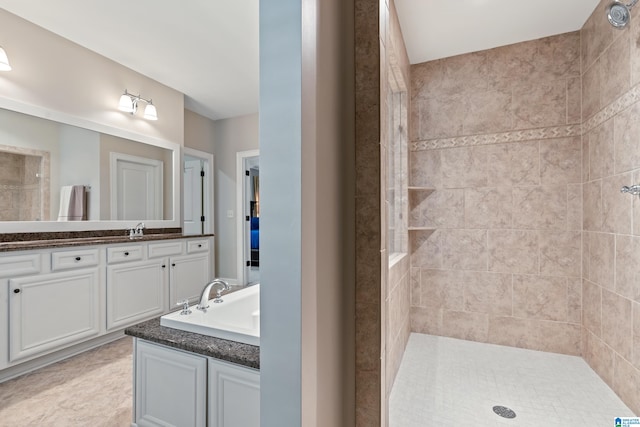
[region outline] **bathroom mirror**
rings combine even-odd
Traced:
[[[132,135],[116,129],[91,129],[91,123],[78,126],[57,119],[53,120],[22,112],[0,108],[0,232],[59,231],[125,228],[143,220],[148,227],[179,228],[179,173],[179,146],[170,142],[150,139],[140,135]]]

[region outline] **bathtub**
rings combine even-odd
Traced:
[[[260,285],[256,285],[222,296],[223,303],[214,303],[210,300],[207,312],[196,309],[196,305],[190,306],[191,314],[183,315],[178,311],[162,316],[160,322],[162,326],[253,345],[260,345]]]

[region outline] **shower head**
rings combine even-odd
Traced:
[[[611,25],[616,28],[621,29],[625,27],[628,23],[630,19],[630,9],[636,4],[638,0],[632,0],[629,4],[625,4],[621,2],[616,0],[609,5],[606,9],[607,14],[607,18]]]

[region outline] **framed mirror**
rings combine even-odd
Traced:
[[[5,100],[0,100],[0,233],[96,230],[126,228],[143,221],[148,228],[180,228],[180,145],[93,123],[57,113]]]

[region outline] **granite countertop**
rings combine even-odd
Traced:
[[[132,239],[127,235],[113,236],[113,235],[85,237],[55,238],[34,240],[8,241],[0,242],[0,252],[18,251],[25,250],[67,247],[124,243],[122,244],[159,240],[164,240],[188,238],[200,238],[213,236],[213,234],[189,235],[185,235],[181,233],[157,233],[153,234],[147,234],[141,237],[137,237]]]
[[[125,334],[179,349],[203,355],[230,362],[256,369],[260,369],[260,347],[228,340],[217,338],[161,326],[159,317],[130,327],[125,329]]]

